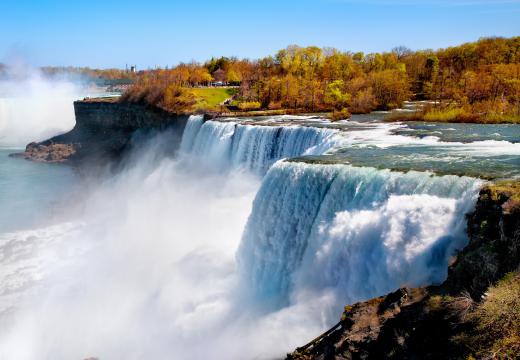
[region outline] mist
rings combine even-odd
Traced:
[[[17,360],[41,358],[64,359],[81,359],[93,356],[103,359],[158,359],[175,358],[194,359],[206,357],[238,359],[254,355],[264,359],[279,355],[317,332],[326,324],[317,303],[266,314],[246,300],[245,289],[240,287],[234,257],[261,178],[239,171],[212,172],[203,159],[186,155],[176,159],[161,156],[168,145],[168,138],[165,134],[153,139],[127,160],[127,167],[116,176],[107,176],[90,190],[77,220],[40,229],[1,235],[0,242],[15,238],[25,244],[14,251],[13,258],[28,257],[28,262],[12,262],[11,279],[32,285],[10,288],[18,295],[16,308],[4,312],[0,334],[0,358]],[[317,307],[310,312],[309,306]]]
[[[415,285],[442,280],[450,253],[466,239],[462,235],[464,215],[477,192],[470,180],[454,177],[432,178],[428,175],[379,172],[375,169],[357,170],[342,166],[319,166],[277,162],[263,178],[254,171],[259,166],[231,167],[215,166],[215,159],[201,151],[206,131],[200,131],[201,136],[193,140],[183,138],[184,148],[191,142],[197,153],[183,151],[171,158],[171,137],[167,131],[136,145],[119,173],[85,180],[83,197],[74,199],[65,211],[78,214],[66,221],[31,230],[0,234],[0,244],[16,243],[3,260],[2,297],[0,304],[0,358],[21,360],[38,358],[79,359],[94,357],[101,359],[169,359],[173,358],[268,359],[279,357],[305,342],[336,322],[346,301],[358,301],[393,289],[403,284]],[[390,184],[380,197],[372,190],[384,183]],[[222,145],[232,147],[228,137],[220,137],[222,154],[227,154]],[[410,191],[426,194],[420,202],[407,195]],[[316,189],[315,197],[306,197],[308,187]],[[437,224],[436,214],[444,213],[442,225]],[[303,256],[294,256],[303,248],[311,249]],[[260,156],[244,156],[253,161],[264,161]],[[353,188],[361,195],[352,203]],[[295,228],[299,228],[297,237],[290,234]],[[424,231],[431,234],[422,241]],[[260,126],[257,131],[271,131]],[[369,266],[377,256],[382,258]]]
[[[46,77],[37,69],[20,65],[7,67],[7,76],[0,78],[0,146],[4,147],[21,148],[33,141],[42,141],[54,136],[68,131],[74,127],[75,122],[73,101],[81,98],[86,92],[84,83],[65,78],[52,78]]]

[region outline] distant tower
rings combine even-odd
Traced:
[[[132,65],[130,68],[130,72],[132,73],[135,73],[136,71],[136,65]]]

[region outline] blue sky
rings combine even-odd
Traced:
[[[331,46],[343,50],[371,52],[389,50],[398,45],[404,45],[414,49],[439,48],[475,40],[484,36],[520,36],[520,0],[276,0],[251,1],[228,0],[211,1],[207,0],[173,1],[161,0],[81,0],[0,0],[0,62],[20,59],[33,65],[66,65],[100,67],[124,67],[126,63],[143,68],[176,64],[181,61],[201,60],[220,55],[254,58],[272,54],[289,44]]]

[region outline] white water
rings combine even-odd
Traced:
[[[198,156],[202,156],[218,168],[228,168],[243,169],[259,174],[264,174],[273,163],[280,159],[304,155],[322,154],[333,147],[340,140],[337,130],[298,126],[263,126],[243,125],[232,122],[206,121],[204,124],[202,118],[195,118],[189,123],[181,146],[182,152]]]
[[[478,184],[474,179],[451,176],[435,177],[425,173],[401,173],[337,165],[315,165],[282,161],[275,164],[262,180],[259,175],[278,159],[305,154],[318,154],[332,149],[337,140],[338,131],[303,127],[267,127],[210,121],[203,124],[201,118],[192,117],[185,131],[179,156],[174,160],[163,155],[169,143],[166,133],[143,145],[119,175],[98,179],[85,188],[84,200],[75,198],[70,204],[80,216],[70,221],[41,228],[0,234],[0,309],[0,359],[83,359],[93,355],[102,359],[219,359],[276,358],[309,340],[338,320],[344,303],[382,294],[402,285],[423,285],[444,280],[449,256],[464,244],[464,213],[473,206]]]
[[[385,149],[400,146],[410,146],[435,147],[437,151],[447,154],[451,153],[458,154],[487,156],[506,155],[520,155],[520,142],[515,143],[503,140],[489,140],[466,142],[459,142],[455,141],[447,142],[441,141],[439,137],[435,136],[428,136],[420,138],[393,134],[393,131],[400,129],[406,129],[407,125],[399,123],[373,123],[369,124],[352,122],[351,126],[357,125],[364,128],[369,127],[368,129],[342,133],[341,140],[336,141],[336,145],[344,147],[352,146],[365,147],[373,146]]]
[[[251,284],[256,300],[271,302],[277,307],[293,303],[303,293],[329,291],[340,302],[351,302],[384,294],[404,285],[415,286],[441,282],[446,278],[448,258],[466,243],[464,214],[471,211],[479,183],[472,179],[453,176],[434,177],[427,173],[411,172],[406,174],[340,165],[322,165],[287,162],[279,162],[268,172],[256,197],[238,256],[241,271],[246,283]]]

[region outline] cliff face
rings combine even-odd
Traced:
[[[467,230],[470,241],[468,245],[460,252],[454,265],[450,267],[448,278],[443,285],[451,294],[456,294],[463,290],[467,292],[475,299],[479,299],[489,286],[501,278],[508,272],[516,270],[520,264],[520,201],[516,198],[520,192],[520,182],[499,183],[481,189],[475,211],[468,217]]]
[[[463,339],[480,336],[478,327],[468,314],[486,297],[485,292],[490,286],[509,272],[517,271],[520,264],[520,207],[515,194],[518,189],[519,182],[504,185],[486,187],[481,191],[475,211],[468,215],[468,227],[469,245],[459,253],[455,262],[450,268],[448,278],[442,285],[411,289],[400,289],[388,295],[351,305],[347,305],[340,321],[331,329],[308,344],[287,355],[289,359],[462,359],[471,354],[475,346],[468,346]]]
[[[74,105],[76,120],[76,126],[69,132],[39,143],[32,143],[27,146],[25,152],[18,155],[30,160],[45,162],[75,162],[88,160],[95,161],[114,159],[129,147],[132,138],[136,132],[147,132],[169,128],[173,129],[172,147],[179,146],[183,131],[190,115],[182,115],[172,114],[160,109],[152,108],[137,104],[125,104],[116,102],[97,99],[93,100],[76,101]]]

